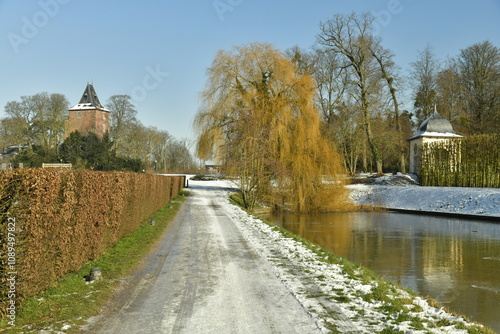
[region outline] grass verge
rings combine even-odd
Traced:
[[[0,319],[0,332],[13,333],[40,333],[41,331],[54,332],[77,333],[79,325],[83,324],[85,319],[98,314],[100,310],[109,300],[120,283],[119,279],[130,273],[141,258],[148,253],[152,245],[160,236],[179,210],[187,195],[187,191],[182,191],[180,195],[145,220],[132,234],[121,239],[112,247],[107,249],[98,259],[89,262],[78,271],[69,274],[59,280],[51,287],[37,296],[26,300],[16,315],[15,326],[11,327],[8,323],[8,319]],[[83,277],[89,275],[91,268],[99,268],[104,279],[95,281],[91,284],[87,284]],[[154,220],[154,224],[150,223]]]

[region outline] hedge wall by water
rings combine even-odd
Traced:
[[[183,187],[185,181],[183,176],[166,176],[134,173],[130,172],[99,172],[84,170],[67,171],[52,169],[20,169],[0,172],[0,257],[1,301],[0,316],[6,316],[6,308],[13,300],[19,305],[24,299],[35,295],[69,272],[77,270],[88,261],[97,258],[102,251],[136,229],[144,219],[162,207],[178,194]]]
[[[444,142],[438,142],[425,145],[422,150],[423,154],[419,178],[422,185],[429,186],[485,187],[500,188],[500,134],[493,135],[482,135]]]

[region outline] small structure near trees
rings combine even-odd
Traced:
[[[434,112],[428,118],[423,121],[418,130],[412,137],[408,139],[410,146],[410,151],[409,172],[415,174],[419,174],[421,169],[422,159],[424,155],[424,148],[432,143],[443,142],[448,142],[454,139],[459,139],[464,137],[455,133],[450,122],[440,115],[435,108]]]

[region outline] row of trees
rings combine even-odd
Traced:
[[[176,172],[195,169],[195,163],[189,151],[189,141],[178,141],[165,131],[152,127],[143,126],[137,117],[137,111],[128,95],[113,95],[108,101],[106,106],[110,111],[110,133],[103,140],[91,135],[73,134],[65,140],[65,124],[68,113],[69,103],[64,95],[58,94],[39,93],[31,96],[24,96],[18,101],[8,102],[5,107],[6,117],[0,120],[0,142],[3,146],[27,144],[27,150],[18,156],[14,162],[24,162],[26,166],[40,166],[42,162],[70,162],[75,163],[74,153],[80,151],[79,161],[76,165],[83,168],[105,169],[129,169],[136,170],[144,168],[148,168],[161,172]],[[64,150],[69,146],[79,146],[74,152],[70,160]],[[93,160],[101,154],[107,155],[106,162],[99,163]],[[93,156],[89,156],[84,152],[91,147],[97,150]]]
[[[403,80],[398,68],[393,61],[394,53],[383,47],[381,39],[373,35],[374,17],[369,14],[354,14],[348,15],[337,15],[320,25],[320,32],[317,37],[318,42],[312,50],[302,50],[297,47],[292,48],[286,52],[289,58],[296,63],[299,68],[313,77],[316,84],[316,103],[323,119],[322,130],[325,135],[336,143],[343,157],[345,167],[351,174],[361,170],[374,170],[380,173],[384,172],[384,162],[391,169],[406,170],[407,150],[406,140],[411,134],[412,128],[411,115],[407,110],[400,110],[400,92]]]
[[[96,134],[91,132],[85,135],[80,134],[77,130],[69,135],[58,148],[57,152],[50,150],[46,150],[42,146],[34,145],[30,148],[20,151],[12,160],[11,162],[15,168],[22,163],[26,167],[40,167],[43,163],[52,162],[60,162],[71,163],[76,169],[89,169],[102,171],[121,170],[128,170],[138,172],[144,171],[145,165],[141,160],[117,155],[113,147],[113,143],[110,139],[109,134],[106,133],[103,138],[99,138]]]
[[[415,96],[414,103],[417,118],[421,121],[431,114],[435,104],[443,115],[452,122],[456,130],[465,135],[498,133],[500,125],[500,49],[487,40],[460,50],[458,56],[450,58],[444,63],[438,61],[430,46],[419,52],[418,59],[412,65],[412,72],[411,77],[414,83],[414,92]]]
[[[133,157],[145,162],[152,168],[157,171],[167,172],[177,172],[197,169],[197,165],[190,153],[189,148],[191,144],[190,140],[186,139],[177,140],[166,131],[157,129],[156,127],[147,127],[141,124],[137,117],[137,110],[131,101],[131,97],[127,95],[113,95],[108,101],[106,106],[111,112],[111,131],[110,135],[114,142],[115,148],[118,155]]]
[[[209,71],[207,84],[202,96],[203,105],[195,120],[199,135],[197,150],[199,157],[223,162],[225,172],[238,177],[244,203],[250,209],[259,201],[264,201],[275,209],[288,209],[298,212],[325,210],[341,207],[345,202],[345,190],[340,179],[335,177],[343,172],[340,156],[336,152],[334,144],[322,135],[319,116],[314,102],[315,86],[313,79],[271,45],[255,43],[227,51],[219,51]],[[331,182],[324,182],[325,174],[334,177]]]
[[[497,132],[500,125],[500,49],[487,41],[478,43],[461,50],[457,57],[448,59],[444,64],[438,61],[430,46],[419,52],[416,61],[411,64],[408,76],[394,63],[394,54],[383,46],[380,38],[373,35],[374,18],[369,14],[342,15],[338,14],[320,25],[320,32],[317,37],[317,43],[310,51],[294,47],[286,51],[287,56],[303,71],[308,73],[315,79],[317,95],[316,102],[323,119],[323,132],[337,144],[344,158],[345,165],[350,173],[362,170],[374,170],[378,172],[395,170],[406,171],[408,148],[406,141],[412,134],[414,128],[430,115],[436,106],[442,115],[452,122],[455,130],[463,135],[493,133]],[[413,110],[401,110],[403,92],[411,89]]]
[[[383,172],[389,170],[399,170],[405,173],[408,154],[407,138],[412,135],[414,128],[430,115],[435,106],[451,120],[456,129],[463,134],[498,132],[500,117],[500,68],[499,49],[487,42],[476,44],[461,51],[457,59],[449,59],[447,68],[441,69],[429,47],[420,52],[409,77],[404,76],[394,60],[394,54],[383,46],[382,40],[374,35],[374,17],[369,14],[354,14],[348,15],[336,15],[321,25],[316,44],[310,51],[294,47],[283,53],[266,44],[255,43],[219,52],[208,71],[208,80],[202,95],[202,106],[195,119],[195,126],[198,131],[197,154],[202,159],[214,159],[223,163],[226,172],[238,176],[245,204],[250,208],[261,199],[277,207],[286,206],[295,211],[312,211],[324,208],[318,199],[330,198],[329,203],[341,201],[341,192],[333,186],[339,182],[338,174],[347,171],[352,174],[360,170]],[[413,90],[414,113],[401,109],[402,92],[410,86]],[[327,182],[324,175],[332,176],[335,181]]]

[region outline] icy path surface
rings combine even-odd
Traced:
[[[222,191],[211,182],[197,182],[192,181],[189,188],[191,195],[183,206],[176,219],[169,227],[162,243],[146,264],[144,268],[114,303],[87,331],[94,333],[204,333],[321,333],[317,323],[275,275],[263,259],[256,254],[245,239],[235,222],[235,217],[226,211],[227,192]]]
[[[414,330],[410,321],[398,320],[398,314],[383,313],[384,305],[379,302],[365,298],[377,286],[346,275],[341,265],[330,265],[300,243],[284,236],[278,231],[228,202],[229,184],[223,181],[189,181],[191,195],[153,253],[144,260],[145,265],[132,276],[123,290],[100,316],[92,319],[85,331],[91,333],[304,333],[329,333],[333,330],[342,333],[375,333],[388,328],[406,333],[467,333],[465,329],[457,329],[452,325],[436,325],[440,323],[468,325],[462,319],[430,306],[421,298],[412,298],[404,291],[396,289],[390,298],[400,298],[412,305],[407,305],[407,314],[425,329]]]

